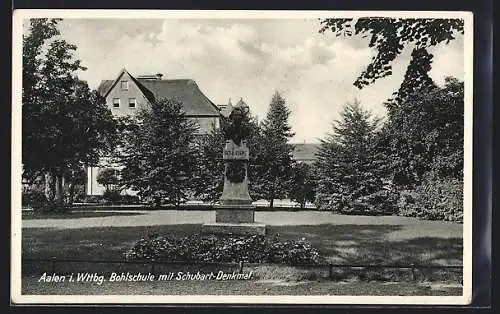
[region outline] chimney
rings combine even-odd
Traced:
[[[163,75],[162,73],[157,73],[156,76],[157,79],[160,80],[162,79]]]

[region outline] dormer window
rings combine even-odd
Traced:
[[[120,98],[113,98],[113,107],[115,108],[119,108],[120,106]]]
[[[129,107],[132,108],[136,108],[136,98],[129,98]]]
[[[124,80],[125,81],[121,81],[121,90],[128,90],[129,88],[129,82]]]

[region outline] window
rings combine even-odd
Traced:
[[[120,98],[114,98],[113,101],[113,107],[116,108],[120,107]]]
[[[121,89],[124,90],[128,90],[129,87],[128,82],[129,81],[121,81]]]
[[[135,108],[136,106],[136,99],[134,98],[129,98],[129,107],[131,108]]]

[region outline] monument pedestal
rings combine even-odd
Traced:
[[[209,234],[224,234],[247,235],[266,235],[266,225],[261,223],[255,222],[255,211],[254,213],[255,206],[249,205],[215,205],[216,215],[215,223],[207,223],[202,226],[202,232]]]
[[[207,234],[214,234],[237,235],[266,235],[266,226],[263,224],[253,222],[255,223],[207,223],[202,226],[202,233]]]
[[[255,206],[245,206],[217,205],[214,207],[216,210],[216,222],[221,223],[255,223],[254,216],[254,212]]]

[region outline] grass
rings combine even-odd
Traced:
[[[29,293],[39,293],[100,294],[163,294],[167,291],[172,294],[229,294],[233,291],[249,294],[320,294],[365,295],[369,292],[382,295],[414,295],[447,294],[451,291],[433,290],[418,282],[438,281],[461,282],[461,270],[419,270],[414,278],[408,269],[350,269],[334,268],[333,281],[327,280],[328,268],[303,269],[281,265],[246,266],[245,271],[254,270],[255,278],[261,280],[303,283],[297,285],[283,286],[253,281],[234,281],[223,284],[215,282],[201,285],[189,282],[141,284],[137,283],[109,283],[100,287],[76,285],[70,289],[64,285],[38,283],[34,278],[44,272],[52,272],[50,263],[24,261],[23,266],[23,289]],[[461,225],[411,220],[410,223],[386,223],[380,217],[340,217],[342,224],[268,226],[267,233],[271,236],[278,235],[282,241],[305,238],[332,263],[385,265],[392,264],[445,265],[462,265],[462,248]],[[121,227],[98,227],[69,229],[53,228],[22,228],[22,257],[37,259],[49,258],[99,260],[123,260],[123,255],[138,239],[151,233],[168,234],[179,237],[194,233],[201,233],[201,224],[180,224],[172,225]],[[56,273],[95,272],[106,274],[113,272],[148,272],[151,266],[142,264],[114,264],[62,263],[57,265]],[[221,267],[174,265],[165,265],[156,267],[156,272],[183,271],[219,271]],[[400,281],[393,285],[384,285],[380,281]],[[227,266],[224,271],[232,272],[236,268]],[[462,289],[456,288],[453,293],[460,294]],[[72,213],[72,218],[82,213]],[[128,214],[132,220],[135,214]],[[117,216],[124,213],[112,213]],[[314,285],[307,282],[314,281]],[[106,215],[111,213],[98,213]]]
[[[452,265],[461,264],[462,258],[462,238],[452,237],[420,237],[418,227],[401,225],[335,225],[325,224],[317,225],[282,227],[274,229],[284,239],[295,239],[304,237],[333,262],[337,263],[354,264],[370,263],[378,265],[391,264],[407,264],[411,263],[422,264],[439,264]]]
[[[122,259],[122,253],[133,245],[141,236],[146,236],[150,233],[172,233],[176,235],[186,235],[193,232],[201,232],[201,225],[170,225],[166,226],[150,226],[128,227],[97,227],[91,228],[67,229],[31,228],[22,230],[23,236],[22,251],[23,257],[30,258],[49,258],[53,257],[64,258],[95,259],[104,259],[113,260]]]
[[[268,226],[267,231],[269,235],[279,235],[280,240],[296,240],[304,237],[308,241],[332,262],[339,263],[354,264],[369,263],[377,265],[403,263],[451,265],[461,264],[462,258],[462,238],[454,237],[419,237],[416,227],[405,231],[405,226],[397,225],[326,225],[290,226]],[[122,253],[141,237],[146,236],[150,233],[184,236],[193,233],[201,233],[201,224],[184,224],[178,225],[123,227],[100,227],[73,229],[61,229],[33,228],[23,229],[23,243],[22,247],[23,257],[34,258],[48,258],[52,257],[67,258],[112,259],[122,259]]]

